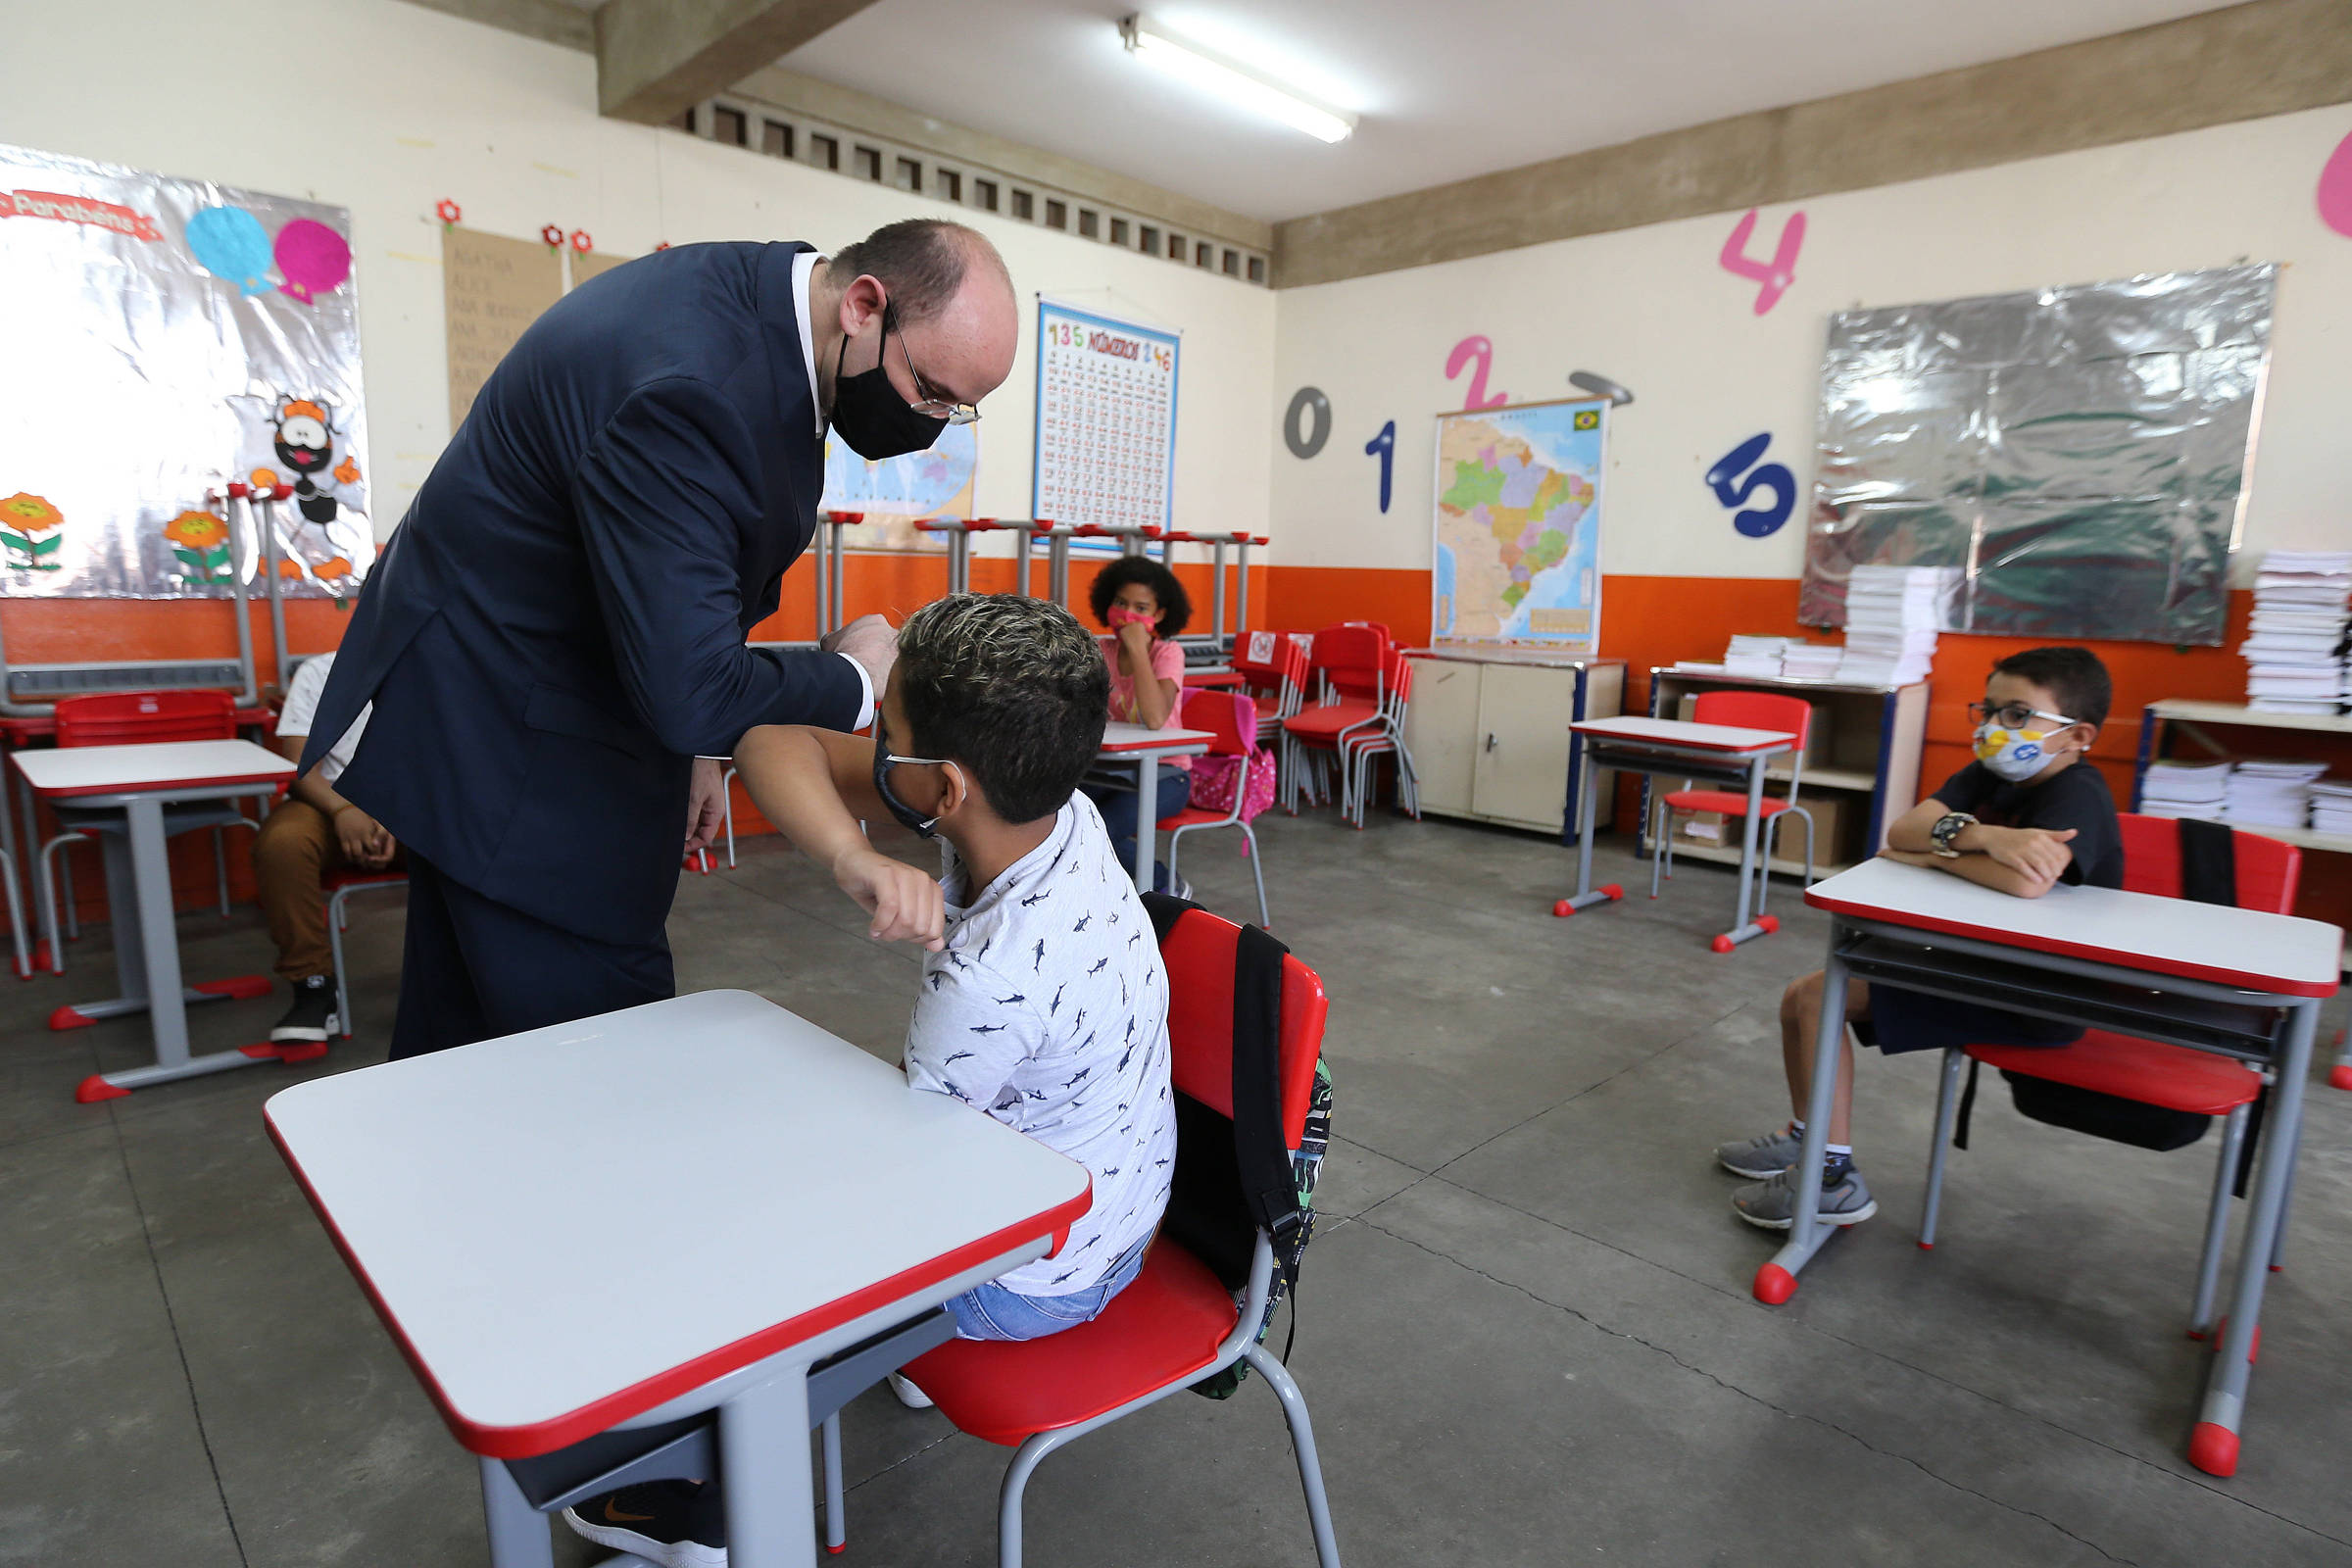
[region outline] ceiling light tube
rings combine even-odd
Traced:
[[[1196,44],[1175,39],[1145,14],[1137,13],[1119,24],[1124,46],[1132,53],[1234,104],[1267,116],[1328,143],[1343,141],[1354,130],[1358,117],[1311,101],[1250,67]]]

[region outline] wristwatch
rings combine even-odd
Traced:
[[[1936,820],[1930,830],[1934,854],[1940,858],[1957,858],[1962,853],[1954,847],[1954,841],[1965,828],[1979,823],[1979,818],[1967,812],[1949,812]]]

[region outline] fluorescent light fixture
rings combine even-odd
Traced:
[[[1350,136],[1358,117],[1308,100],[1265,74],[1194,43],[1176,39],[1146,14],[1138,13],[1119,24],[1124,45],[1130,52],[1232,103],[1269,117],[1330,144]]]

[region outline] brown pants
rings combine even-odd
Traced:
[[[260,828],[253,851],[261,906],[279,956],[276,974],[293,982],[333,973],[321,881],[329,873],[352,868],[342,850],[331,819],[307,803],[287,798],[279,803]],[[403,858],[397,854],[390,869],[400,869]]]

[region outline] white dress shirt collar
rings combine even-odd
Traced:
[[[812,319],[810,286],[814,267],[825,258],[812,250],[795,257],[792,291],[805,366],[809,383],[815,432],[820,440],[826,435],[826,421],[823,414],[813,354]]]

